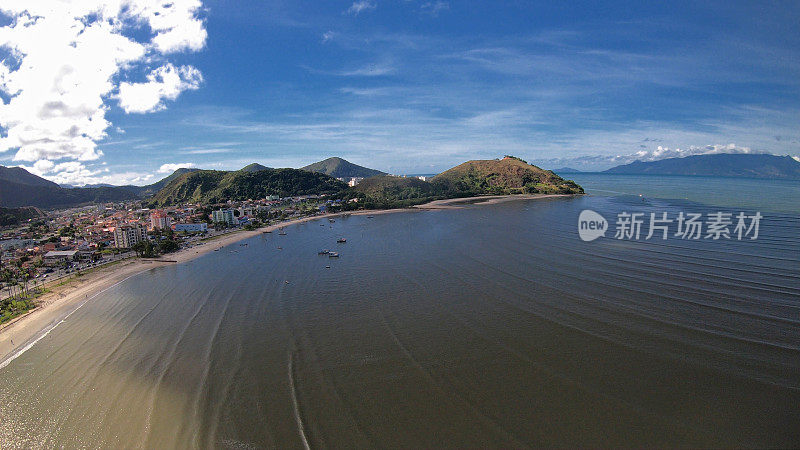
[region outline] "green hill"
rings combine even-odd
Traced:
[[[428,182],[411,177],[378,176],[365,179],[349,191],[359,199],[358,206],[366,208],[389,208],[406,207],[439,199],[486,195],[499,195],[529,193],[568,194],[581,194],[584,190],[572,181],[566,180],[551,172],[544,170],[513,157],[507,157],[501,160],[477,160],[464,163],[438,175]]]
[[[384,175],[364,179],[350,190],[360,199],[361,206],[368,208],[391,208],[411,206],[440,198],[433,184],[411,177],[401,177]]]
[[[256,163],[252,163],[248,165],[239,170],[245,172],[255,172],[269,169],[269,168],[260,164]]]
[[[452,195],[460,196],[492,194],[496,195],[526,193],[571,194],[583,194],[583,189],[574,182],[564,179],[552,172],[527,163],[519,158],[507,156],[499,160],[472,160],[450,169],[434,177],[431,181],[440,190]]]
[[[332,157],[301,168],[301,170],[322,173],[337,178],[346,178],[361,177],[366,178],[381,175],[385,175],[385,173],[380,171],[368,168],[351,163],[339,157]]]
[[[186,173],[173,180],[153,197],[151,203],[155,206],[160,206],[190,203],[212,204],[230,200],[237,201],[261,198],[270,195],[286,196],[339,193],[347,188],[346,184],[326,175],[295,169],[267,169],[253,172],[239,171],[223,171],[203,170]]]

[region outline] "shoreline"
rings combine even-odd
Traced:
[[[38,299],[36,308],[0,326],[0,370],[26,351],[87,302],[129,278],[157,267],[188,262],[218,248],[260,235],[266,231],[274,231],[281,228],[311,221],[349,215],[375,215],[402,212],[458,209],[471,205],[499,204],[509,201],[538,199],[558,197],[570,197],[574,195],[550,194],[517,194],[501,196],[482,196],[439,200],[406,208],[374,210],[362,210],[314,215],[286,221],[249,231],[238,231],[211,238],[197,245],[171,253],[162,258],[143,259],[136,257],[92,270],[79,277],[73,277],[51,288]]]

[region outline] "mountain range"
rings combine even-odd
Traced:
[[[426,195],[439,195],[443,192],[459,195],[520,192],[572,192],[576,187],[553,172],[572,173],[568,168],[546,171],[513,157],[496,160],[469,161],[436,176],[429,183],[413,178],[391,177],[380,171],[353,164],[341,158],[334,157],[297,169],[272,169],[257,163],[250,164],[237,171],[214,171],[182,167],[163,179],[146,186],[118,186],[64,187],[28,172],[20,167],[0,167],[0,206],[8,208],[31,206],[46,209],[70,207],[84,204],[123,201],[153,197],[153,204],[162,205],[185,201],[208,202],[223,198],[240,199],[255,198],[271,193],[278,195],[332,193],[344,188],[342,184],[332,183],[333,178],[367,177],[356,191],[365,195],[408,196],[415,198]],[[765,154],[712,154],[667,159],[651,162],[636,162],[609,169],[604,173],[627,174],[687,175],[800,179],[800,163],[791,157]]]
[[[155,196],[167,186],[184,175],[199,172],[209,172],[228,173],[223,171],[205,171],[195,168],[180,168],[168,176],[152,184],[141,186],[86,185],[82,187],[62,186],[31,173],[20,167],[0,167],[0,206],[7,207],[33,206],[46,209],[70,207],[91,203],[101,203],[139,199]],[[383,174],[382,172],[353,164],[341,158],[329,158],[300,169],[302,173],[291,172],[273,172],[280,169],[272,169],[257,163],[249,164],[238,171],[229,173],[251,174],[265,173],[261,178],[272,180],[262,186],[276,189],[276,193],[287,193],[286,186],[269,177],[277,173],[283,174],[277,178],[286,177],[288,185],[293,186],[296,182],[302,184],[303,173],[315,172],[329,175],[335,178],[365,177]],[[213,196],[230,190],[230,186],[238,181],[231,182],[233,178],[247,184],[253,180],[245,176],[230,175],[226,177],[218,176],[222,191],[207,195]],[[205,190],[201,189],[198,198],[206,199]],[[161,201],[175,194],[167,193],[156,201]],[[315,191],[305,184],[302,189]],[[323,191],[330,190],[323,187]]]
[[[607,170],[603,173],[624,174],[682,175],[739,177],[781,179],[800,179],[800,162],[789,156],[779,156],[768,154],[709,154],[666,159],[649,162],[636,161],[632,163],[618,166]]]

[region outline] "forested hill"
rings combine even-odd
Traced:
[[[338,194],[347,188],[346,184],[326,175],[303,170],[287,169],[266,169],[252,172],[244,171],[222,171],[202,170],[184,174],[173,180],[153,197],[151,203],[156,206],[173,205],[187,202],[205,204],[211,204],[229,200],[237,201],[263,198],[269,195],[288,196],[320,194]]]

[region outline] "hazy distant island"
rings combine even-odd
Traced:
[[[564,173],[562,174],[579,173],[583,173],[583,171],[576,169],[568,167],[561,167],[563,168],[552,169],[552,172],[559,174]]]
[[[684,175],[707,176],[742,177],[780,179],[800,179],[800,162],[789,156],[779,156],[767,154],[711,154],[707,155],[697,155],[679,158],[672,158],[649,162],[636,161],[632,163],[618,166],[605,171],[605,173],[622,174]]]

